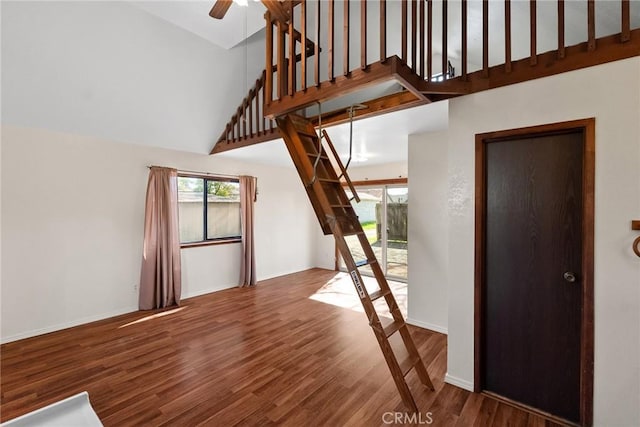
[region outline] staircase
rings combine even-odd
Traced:
[[[403,402],[411,412],[418,412],[417,406],[405,379],[406,375],[414,368],[423,385],[433,390],[433,385],[385,277],[340,180],[344,179],[354,195],[355,200],[359,201],[357,194],[326,132],[322,130],[322,138],[319,138],[312,123],[304,117],[290,114],[277,118],[277,125],[306,190],[324,233],[333,235],[358,294],[372,329],[381,349]],[[365,287],[359,268],[369,266],[372,270],[377,283],[377,289],[370,291]],[[356,236],[365,258],[361,260],[355,260],[346,240],[346,236]],[[388,320],[379,316],[372,301],[382,298],[385,300],[393,318]]]

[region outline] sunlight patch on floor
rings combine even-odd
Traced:
[[[328,281],[313,294],[309,298],[316,301],[348,309],[359,312],[365,312],[350,277],[347,273],[339,272],[332,279]],[[390,287],[398,305],[404,317],[406,318],[407,310],[407,287],[406,283],[388,281]],[[374,305],[378,314],[382,316],[391,317],[385,300],[382,298],[374,301]],[[374,277],[362,276],[366,288],[369,293],[378,289],[377,283]]]
[[[177,313],[187,308],[188,307],[181,307],[174,309],[165,311],[144,317],[134,321],[127,323],[118,327],[120,328],[118,329],[122,328],[136,324],[151,320],[169,315]]]

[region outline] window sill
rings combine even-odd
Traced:
[[[236,243],[240,243],[243,241],[240,239],[219,239],[221,240],[201,241],[202,242],[184,243],[179,246],[182,249],[194,247],[211,246],[216,245],[220,245]]]

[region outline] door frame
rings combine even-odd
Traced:
[[[475,262],[474,295],[474,392],[483,392],[484,381],[482,369],[482,358],[484,342],[482,334],[485,305],[483,299],[485,292],[485,269],[486,171],[486,144],[510,139],[570,133],[577,131],[583,131],[583,174],[582,178],[583,204],[583,219],[582,236],[583,240],[581,273],[582,281],[580,366],[580,426],[592,426],[593,419],[594,330],[594,198],[595,176],[595,118],[583,119],[536,126],[476,134],[475,175]],[[526,406],[526,409],[549,417],[550,415]]]

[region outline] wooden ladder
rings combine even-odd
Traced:
[[[401,397],[407,408],[413,412],[418,412],[417,406],[405,379],[406,375],[414,368],[423,385],[433,390],[433,385],[386,279],[341,182],[343,177],[357,201],[360,200],[326,132],[322,131],[323,138],[319,138],[312,124],[304,117],[290,114],[277,118],[277,124],[325,234],[333,234],[338,247],[353,282]],[[370,266],[379,287],[374,291],[370,291],[365,287],[359,268]],[[372,302],[384,297],[393,319],[381,320]],[[347,236],[355,236],[364,253],[365,259],[355,260],[347,241]],[[336,170],[328,152],[330,152],[340,174]]]

